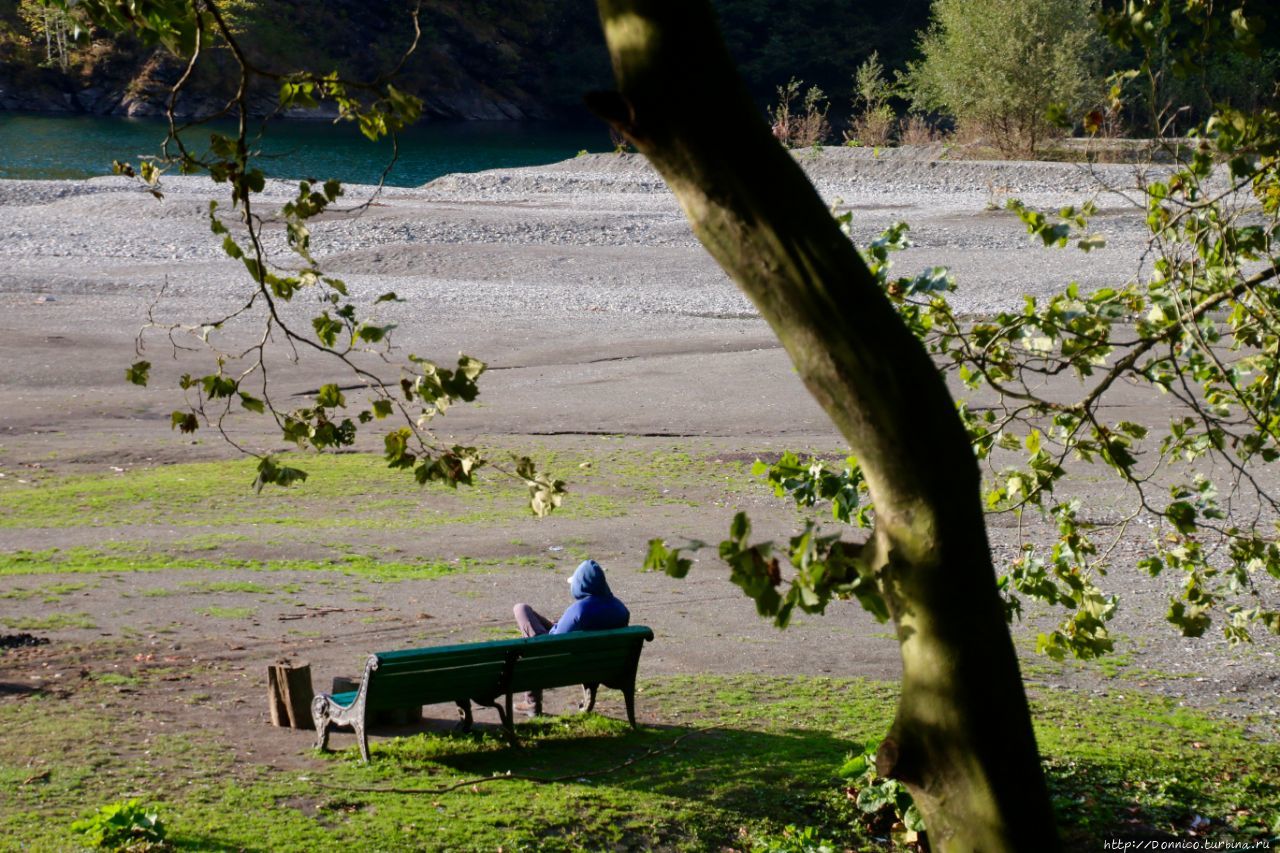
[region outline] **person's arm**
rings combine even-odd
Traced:
[[[575,630],[579,627],[583,602],[581,601],[576,601],[567,608],[559,620],[552,627],[549,632],[551,634],[562,634]]]

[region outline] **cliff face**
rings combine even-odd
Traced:
[[[593,4],[587,0],[425,0],[421,10],[422,41],[396,81],[398,86],[423,98],[428,118],[498,120],[538,119],[579,115],[582,93],[609,85],[608,63]],[[904,60],[927,16],[929,0],[904,0],[883,12],[857,0],[718,0],[726,38],[753,90],[764,101],[792,75],[823,85],[838,107],[847,100],[853,68],[875,48],[890,65]],[[141,116],[161,114],[182,67],[176,57],[125,38],[100,36],[87,45],[70,45],[61,52],[40,21],[33,22],[29,0],[0,0],[0,109]],[[393,66],[412,37],[408,0],[223,0],[223,5],[255,63],[274,70],[338,70],[345,76],[368,79]],[[216,55],[176,106],[183,115],[207,112],[224,104],[234,78],[227,57]],[[255,93],[263,111],[271,108],[272,92]]]

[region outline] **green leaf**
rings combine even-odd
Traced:
[[[1177,501],[1172,503],[1166,508],[1165,515],[1179,532],[1185,534],[1194,533],[1197,527],[1196,521],[1197,511],[1193,505],[1185,501]]]
[[[253,484],[254,491],[260,493],[265,485],[273,484],[285,487],[307,480],[307,471],[285,466],[279,466],[271,456],[266,456],[261,459],[257,468],[258,474]]]
[[[409,443],[412,438],[412,433],[406,426],[387,434],[384,438],[384,456],[388,462],[388,466],[394,468],[408,468],[413,466],[416,461],[416,455],[408,450]]]
[[[692,566],[692,560],[680,557],[680,549],[669,549],[661,538],[650,539],[643,569],[651,571],[660,570],[674,578],[685,578]]]
[[[345,398],[338,386],[331,383],[322,386],[319,390],[316,397],[316,404],[321,407],[326,408],[338,408],[345,407]]]
[[[1086,252],[1106,247],[1106,240],[1104,236],[1097,234],[1091,234],[1080,238],[1077,242],[1077,247]]]
[[[149,378],[150,362],[143,360],[135,363],[127,368],[125,372],[126,380],[133,384],[145,387]]]
[[[238,384],[235,379],[219,374],[209,374],[200,379],[204,395],[209,399],[220,399],[229,397],[236,392]]]
[[[174,411],[171,415],[171,428],[177,428],[183,433],[193,433],[199,428],[199,422],[195,413],[191,412]]]
[[[863,775],[869,767],[869,763],[865,755],[855,755],[846,761],[838,770],[838,775],[843,778],[850,779]]]
[[[210,150],[216,156],[228,160],[233,160],[237,157],[238,142],[231,137],[224,134],[216,133],[212,133],[210,137]]]
[[[471,381],[475,380],[483,373],[487,366],[484,362],[464,354],[460,354],[457,365],[458,372],[467,379]]]
[[[395,328],[395,325],[377,326],[365,324],[360,326],[357,330],[357,337],[361,340],[368,343],[376,343],[384,340],[387,334]]]
[[[341,322],[332,318],[326,312],[312,319],[312,324],[318,339],[327,347],[334,347],[338,336],[342,331],[344,327]]]

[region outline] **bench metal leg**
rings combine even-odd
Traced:
[[[633,685],[623,688],[626,710],[629,722],[633,729],[637,727],[635,712],[635,689]]]
[[[497,697],[493,700],[489,701],[485,701],[478,699],[472,700],[478,705],[485,707],[490,707],[497,711],[502,728],[509,733],[513,733],[512,698],[511,694],[507,694],[503,697]]]
[[[327,751],[330,722],[328,700],[325,695],[315,696],[312,703],[311,711],[316,733],[315,748],[322,751]]]
[[[362,718],[357,718],[353,723],[353,725],[359,746],[362,759],[365,764],[369,763],[370,759],[367,734],[365,727],[365,720]]]
[[[495,702],[492,706],[498,713],[501,727],[508,733],[513,733],[514,727],[512,716],[508,709],[509,705],[503,702]]]
[[[458,713],[460,718],[456,727],[459,731],[466,732],[471,732],[473,725],[473,717],[470,701],[456,701]]]
[[[578,709],[585,713],[589,713],[593,711],[596,702],[599,684],[583,684],[583,697]]]

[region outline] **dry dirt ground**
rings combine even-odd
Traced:
[[[634,617],[658,635],[642,659],[642,673],[807,673],[894,679],[900,666],[889,630],[846,601],[781,633],[759,618],[709,550],[684,582],[639,570],[649,538],[720,540],[737,508],[751,511],[759,538],[793,534],[797,514],[743,472],[745,463],[789,448],[839,456],[841,439],[803,389],[773,336],[693,240],[677,208],[642,163],[596,156],[551,167],[443,179],[423,189],[391,191],[360,216],[335,216],[317,228],[315,243],[328,268],[365,296],[393,289],[408,300],[385,308],[403,350],[447,361],[462,349],[489,362],[480,405],[455,408],[436,427],[444,440],[575,460],[565,476],[576,499],[612,500],[610,511],[535,519],[497,511],[456,523],[414,525],[452,506],[434,490],[403,499],[397,524],[343,527],[341,515],[360,501],[310,507],[323,527],[270,525],[277,498],[265,494],[260,519],[219,518],[216,505],[155,507],[155,517],[0,525],[0,554],[145,543],[147,556],[179,554],[193,535],[220,536],[238,558],[265,561],[318,558],[333,537],[372,558],[472,566],[416,581],[320,570],[197,569],[0,575],[0,627],[59,613],[78,614],[80,622],[41,632],[49,644],[0,654],[0,702],[39,688],[62,690],[72,702],[81,678],[163,665],[168,675],[143,691],[121,686],[107,716],[160,707],[172,728],[218,733],[255,761],[278,766],[306,765],[309,736],[267,725],[265,666],[282,658],[308,661],[322,691],[332,676],[358,674],[366,653],[420,644],[490,639],[510,631],[510,605],[524,599],[550,615],[567,603],[562,579],[585,554],[600,560]],[[195,182],[173,181],[162,204],[111,180],[0,186],[0,489],[10,504],[71,476],[136,477],[157,466],[237,458],[233,450],[207,433],[193,439],[170,430],[169,413],[181,405],[176,376],[210,369],[205,354],[170,351],[159,334],[149,338],[152,384],[144,390],[122,382],[150,303],[162,321],[211,319],[231,307],[244,275],[221,256],[203,218],[210,190]],[[894,219],[909,219],[919,245],[900,260],[903,270],[950,263],[962,282],[957,301],[976,311],[1017,304],[1023,291],[1047,292],[1074,278],[1091,287],[1135,273],[1141,266],[1141,223],[1116,195],[1101,198],[1112,245],[1090,258],[1036,248],[1012,216],[991,208],[1007,195],[1050,204],[1083,201],[1096,178],[1077,166],[873,161],[831,152],[806,164],[828,199],[856,211],[855,238],[864,241]],[[1230,651],[1219,639],[1183,640],[1164,623],[1165,593],[1178,579],[1151,580],[1131,570],[1147,534],[1143,528],[1122,543],[1107,589],[1123,594],[1118,653],[1105,668],[1050,664],[1032,654],[1037,619],[1014,626],[1031,681],[1082,691],[1150,690],[1242,720],[1271,737],[1279,736],[1275,642]],[[299,395],[333,376],[332,368],[276,350],[275,396]],[[1118,513],[1125,493],[1101,471],[1086,471],[1067,485],[1101,519]],[[989,529],[998,562],[1014,553],[1020,534],[1010,519],[994,518]],[[231,431],[256,447],[279,449],[262,424],[240,418]],[[1128,419],[1160,425],[1160,401],[1133,396]],[[698,476],[638,471],[645,460],[688,460]],[[229,324],[230,342],[250,340],[253,321]],[[27,594],[61,581],[86,584],[64,592]],[[428,709],[433,726],[453,721],[450,708]],[[1031,522],[1022,534],[1045,542],[1049,529]],[[577,698],[562,690],[549,707],[561,710]],[[731,483],[713,472],[718,461],[734,472]]]

